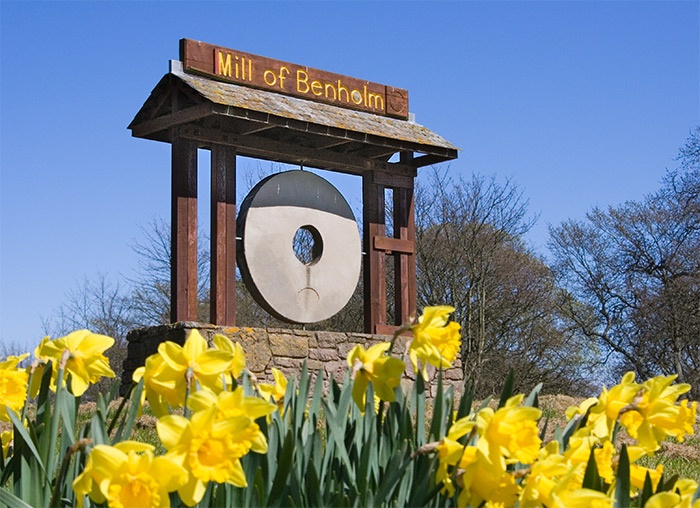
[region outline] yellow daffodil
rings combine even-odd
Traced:
[[[87,495],[97,503],[107,502],[108,506],[121,508],[136,507],[170,507],[169,493],[176,490],[187,481],[187,471],[166,457],[155,457],[153,445],[130,441],[124,441],[112,446],[96,445],[89,454],[85,470],[73,481],[73,488],[78,496],[78,505],[83,506],[83,496]]]
[[[613,499],[609,497],[604,493],[590,489],[579,488],[575,490],[567,490],[562,492],[562,495],[558,496],[552,504],[546,506],[556,508],[613,508]]]
[[[436,482],[443,482],[443,492],[452,497],[455,491],[451,477],[451,470],[460,463],[462,457],[465,452],[465,445],[459,442],[458,440],[469,433],[475,427],[476,423],[468,417],[457,420],[451,427],[446,437],[441,440],[437,446],[437,454],[439,462],[438,469],[436,473]]]
[[[217,420],[217,408],[211,408],[194,412],[190,420],[177,415],[166,416],[157,422],[158,434],[167,451],[166,456],[184,467],[189,472],[189,481],[177,490],[182,500],[187,506],[193,506],[202,500],[208,482],[227,483],[240,487],[246,487],[247,483],[244,471],[239,459],[259,443],[255,426],[251,425],[252,419],[247,416],[236,416]]]
[[[251,437],[250,442],[250,450],[259,453],[267,453],[267,444],[266,437],[255,422],[258,418],[267,416],[277,409],[276,405],[256,397],[245,396],[243,387],[238,386],[233,392],[222,392],[217,395],[206,389],[197,392],[191,396],[189,407],[195,412],[212,410],[216,411],[215,420],[220,421],[229,418],[244,416],[250,418],[248,432]],[[248,453],[247,449],[243,454]]]
[[[10,449],[13,443],[13,430],[5,430],[0,433],[0,438],[2,445],[2,459],[5,460],[9,457],[10,453]]]
[[[208,349],[206,340],[201,335],[198,330],[194,329],[190,333],[183,347],[169,340],[159,345],[158,351],[164,361],[170,369],[185,379],[189,372],[196,384],[206,387],[214,391],[219,391],[222,375],[229,370],[234,359],[233,352],[216,349]],[[195,387],[191,386],[193,392]],[[184,403],[184,393],[182,393]]]
[[[366,405],[366,393],[369,382],[373,385],[375,395],[382,400],[391,402],[395,400],[395,394],[394,389],[399,386],[401,378],[405,370],[405,363],[398,359],[384,355],[390,346],[389,342],[383,342],[375,345],[366,350],[359,344],[348,353],[347,362],[354,374],[353,398],[360,410],[364,412]]]
[[[462,507],[471,506],[479,506],[483,503],[493,506],[499,506],[510,507],[515,506],[520,493],[520,488],[512,474],[498,461],[492,461],[477,447],[467,447],[460,461],[459,468],[464,472],[457,478],[463,489],[458,498],[458,506]]]
[[[644,508],[696,508],[700,507],[700,500],[693,501],[694,496],[698,486],[696,481],[689,479],[678,479],[669,491],[658,493],[650,497]]]
[[[39,392],[41,386],[41,382],[48,363],[51,359],[48,357],[40,354],[43,347],[50,339],[48,336],[45,336],[34,350],[33,354],[34,360],[31,365],[27,368],[27,372],[31,374],[30,381],[29,394],[30,398],[35,398]],[[50,389],[55,392],[55,377],[52,377],[50,384]]]
[[[538,455],[541,442],[537,422],[541,415],[541,411],[533,407],[518,406],[523,399],[523,395],[517,395],[507,400],[504,406],[495,411],[491,408],[487,407],[477,413],[477,426],[482,437],[477,446],[495,462],[499,457],[503,457],[512,462],[530,463],[535,460]]]
[[[179,407],[183,404],[186,391],[186,379],[181,373],[169,368],[160,354],[154,354],[147,358],[144,366],[137,368],[132,375],[133,381],[137,383],[144,378],[144,388],[141,403],[147,398],[154,415],[159,418],[169,414],[168,404],[173,407]]]
[[[602,446],[603,441],[587,432],[589,429],[580,429],[569,439],[568,448],[563,454],[572,465],[587,464],[592,450],[597,446]],[[602,455],[600,460],[603,460]]]
[[[641,385],[634,382],[635,376],[633,372],[628,372],[623,377],[620,383],[608,390],[604,387],[597,403],[590,407],[588,419],[586,426],[591,434],[601,439],[605,438],[612,439],[616,424],[621,410],[631,404],[641,389]]]
[[[271,368],[275,384],[259,383],[258,388],[261,396],[266,400],[274,400],[278,407],[281,414],[284,414],[284,397],[287,389],[288,381],[282,372],[275,368]]]
[[[574,477],[572,467],[563,455],[559,453],[558,441],[552,441],[540,450],[537,460],[533,464],[529,473],[524,481],[524,487],[520,495],[520,506],[526,508],[552,505],[552,493],[561,488],[559,484],[563,481],[570,482]]]
[[[642,395],[631,402],[619,419],[620,423],[625,426],[630,436],[638,440],[639,445],[649,453],[656,451],[667,436],[673,436],[681,442],[686,434],[694,434],[693,426],[696,420],[697,403],[693,402],[689,407],[687,400],[683,400],[680,405],[676,405],[679,396],[689,391],[691,387],[685,383],[673,385],[676,376],[658,376],[643,383],[640,391]]]
[[[9,408],[18,413],[24,406],[27,395],[28,373],[23,369],[18,369],[18,364],[30,355],[26,354],[20,356],[8,356],[4,361],[0,362],[0,421],[11,421],[6,409]]]
[[[213,338],[213,344],[216,349],[230,353],[232,356],[231,361],[226,371],[231,375],[233,379],[238,379],[242,374],[245,369],[245,354],[242,347],[238,342],[234,342],[226,336],[219,334],[215,334]]]
[[[82,395],[91,383],[95,383],[102,377],[114,378],[115,374],[109,366],[109,360],[102,354],[114,344],[114,338],[92,333],[87,330],[79,330],[57,339],[43,341],[37,356],[48,358],[52,361],[54,378],[57,374],[62,356],[66,350],[69,354],[65,366],[65,372],[69,375],[67,384],[71,393],[76,396]]]
[[[570,505],[585,506],[585,500],[589,500],[594,505],[605,498],[600,496],[598,492],[581,489],[586,465],[582,464],[571,465],[561,454],[555,452],[543,459],[543,465],[538,461],[533,464],[531,475],[526,480],[525,488],[528,492],[527,497],[523,496],[524,500],[530,498],[531,502],[522,503],[524,507],[538,506],[565,508]],[[529,485],[534,478],[536,480],[533,485]],[[533,504],[532,500],[538,501]]]
[[[611,441],[605,441],[602,447],[593,449],[594,457],[599,476],[608,484],[612,484],[614,480],[613,460],[615,453],[615,448]]]
[[[408,352],[415,372],[419,372],[419,359],[423,364],[422,374],[427,378],[426,364],[430,364],[438,368],[449,368],[455,360],[459,352],[461,343],[460,334],[460,325],[455,322],[448,322],[448,317],[455,309],[449,306],[439,306],[435,307],[426,307],[423,314],[418,319],[417,323],[410,328],[414,338],[409,345]]]

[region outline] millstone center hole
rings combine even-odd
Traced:
[[[309,265],[313,264],[319,260],[323,251],[323,242],[320,234],[317,229],[310,225],[304,225],[297,230],[294,236],[292,245],[295,255],[300,262],[305,265]]]

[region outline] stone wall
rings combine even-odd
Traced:
[[[271,371],[272,367],[279,369],[290,379],[296,376],[306,360],[310,372],[324,370],[324,379],[328,380],[332,377],[339,381],[343,380],[347,367],[346,356],[359,343],[366,348],[376,343],[389,341],[393,337],[358,333],[234,327],[226,327],[190,322],[180,322],[174,324],[136,329],[127,334],[128,354],[123,366],[122,390],[128,389],[133,371],[144,363],[147,357],[157,352],[158,345],[167,340],[183,344],[190,330],[197,328],[209,342],[215,334],[222,334],[241,344],[246,354],[246,366],[260,381],[273,382]],[[459,359],[453,367],[444,372],[444,385],[454,385],[456,391],[461,393],[463,376]],[[414,375],[405,351],[410,337],[398,337],[394,350],[395,356],[402,357],[407,364],[407,376],[405,382],[409,384]],[[430,367],[430,395],[435,396],[435,371]]]

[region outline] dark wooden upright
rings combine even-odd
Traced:
[[[172,190],[171,213],[171,254],[172,258],[171,275],[171,318],[172,322],[197,320],[197,145],[193,141],[180,137],[175,127],[172,139]]]
[[[386,275],[385,256],[383,251],[376,248],[376,239],[385,238],[385,187],[376,181],[376,172],[368,172],[363,175],[363,250],[365,254],[363,266],[364,310],[364,328],[367,333],[377,333],[377,326],[386,325]]]
[[[211,271],[210,318],[211,323],[219,325],[231,326],[235,325],[236,304],[235,299],[236,251],[236,189],[235,185],[236,173],[236,151],[234,147],[219,145],[213,145],[211,151]]]

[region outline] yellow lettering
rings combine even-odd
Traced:
[[[304,71],[298,68],[297,73],[297,91],[300,93],[308,93],[309,89],[308,78],[308,74]],[[302,85],[305,87],[302,89]],[[303,79],[302,77],[303,74]]]
[[[329,95],[329,90],[332,91],[332,98],[333,100],[337,100],[337,92],[333,84],[331,83],[326,83],[324,93],[325,91],[325,97],[329,99],[331,98]]]
[[[343,101],[342,94],[343,91],[345,93],[345,97],[344,102],[350,102],[350,96],[349,91],[346,87],[341,84],[341,80],[339,78],[338,83],[338,88],[337,86],[338,94],[338,99],[339,101]]]
[[[216,61],[217,64],[216,71],[217,74],[229,77],[233,76],[232,75],[232,69],[231,54],[227,53],[224,60],[224,53],[218,50],[218,58]]]
[[[289,69],[285,66],[281,66],[279,72],[279,77],[280,89],[284,89],[284,80],[286,79],[286,75],[290,73]]]
[[[361,92],[357,90],[353,90],[351,95],[353,103],[357,105],[360,105],[363,101]]]
[[[251,83],[253,79],[252,76],[252,60],[249,58],[248,62],[249,66],[249,81],[251,81]]]
[[[319,96],[323,94],[323,86],[321,82],[315,80],[311,82],[311,90],[314,95]]]
[[[368,99],[366,105],[372,109],[378,110],[383,112],[385,108],[384,99],[381,95],[369,92]]]
[[[266,84],[270,86],[274,86],[276,82],[276,77],[275,73],[271,70],[270,71],[269,69],[264,72],[263,77]]]

